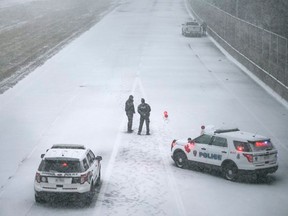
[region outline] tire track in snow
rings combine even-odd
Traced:
[[[105,194],[107,193],[108,187],[109,185],[107,181],[111,178],[113,167],[114,166],[116,157],[118,153],[121,140],[123,135],[122,130],[124,127],[127,120],[126,121],[126,116],[123,116],[122,119],[114,145],[112,153],[109,160],[108,165],[106,172],[106,173],[103,179],[107,180],[102,182],[102,186],[99,193],[98,199],[96,205],[96,214],[98,215],[102,215],[102,204],[100,205],[105,199]],[[138,76],[134,81],[131,94],[135,95],[134,94],[135,90],[138,83]]]
[[[165,186],[166,178],[162,160],[157,149],[157,145],[153,142],[154,137],[146,136],[139,136],[135,134],[127,134],[122,140],[121,146],[117,155],[113,169],[113,175],[109,182],[109,188],[106,192],[106,198],[104,201],[105,208],[104,215],[167,215],[166,209],[163,207],[166,203],[166,198],[169,197]]]
[[[126,135],[122,132],[126,124],[126,116],[123,117],[106,172],[97,201],[95,209],[95,214],[102,215],[113,215],[117,214],[134,215],[187,215],[171,169],[169,164],[171,164],[168,160],[169,155],[164,150],[159,143],[163,142],[163,137],[167,134],[161,126],[161,122],[155,121],[154,127],[161,131],[156,131],[150,136],[139,136],[135,134],[137,133]],[[133,84],[132,94],[138,97],[142,95],[145,98],[147,98],[140,78],[136,77]]]
[[[165,129],[164,127],[165,125],[165,121],[163,126],[160,132],[161,132],[158,136],[154,138],[156,141],[157,142],[153,143],[157,145],[160,152],[161,157],[163,162],[165,171],[168,178],[168,180],[169,186],[173,193],[179,215],[184,216],[186,216],[187,215],[185,209],[181,196],[178,190],[177,189],[176,181],[175,180],[174,175],[169,165],[170,164],[167,157],[166,153],[161,145],[161,144],[163,141],[163,137],[167,137],[167,134],[169,134],[169,131],[166,135],[165,133]],[[144,97],[147,98],[141,81],[139,78],[135,81],[138,81],[138,84]],[[156,128],[161,128],[160,126],[161,124],[160,122],[156,122]]]
[[[159,151],[161,152],[162,160],[164,161],[165,169],[170,187],[171,188],[174,195],[177,206],[178,212],[179,210],[179,215],[184,216],[188,215],[187,214],[183,203],[182,198],[178,190],[177,191],[177,186],[175,178],[170,166],[169,165],[170,163],[166,155],[167,155],[163,147],[164,146],[160,143],[164,141],[160,138],[164,136],[166,137],[167,135],[165,134],[164,127],[162,130],[163,135],[158,137],[159,140],[157,141],[161,144],[157,147],[159,147]]]

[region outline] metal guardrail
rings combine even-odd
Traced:
[[[209,33],[235,58],[246,67],[266,84],[288,102],[288,43],[287,38],[281,36],[245,21],[238,18],[226,12],[203,0],[187,0],[192,9],[194,14],[198,19],[207,23]]]

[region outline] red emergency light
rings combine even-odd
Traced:
[[[255,143],[255,146],[258,147],[267,147],[268,146],[267,141],[259,141]]]
[[[164,118],[167,119],[168,117],[168,112],[166,111],[164,111]]]

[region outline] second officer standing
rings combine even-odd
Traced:
[[[140,115],[140,124],[138,130],[138,135],[142,134],[141,133],[144,121],[145,121],[146,127],[146,135],[150,135],[150,130],[149,128],[150,120],[149,116],[150,117],[151,108],[149,104],[145,103],[145,99],[143,97],[141,100],[141,104],[139,105],[137,110]]]

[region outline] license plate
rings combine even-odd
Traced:
[[[57,183],[64,183],[65,179],[63,178],[56,178],[55,181]]]

